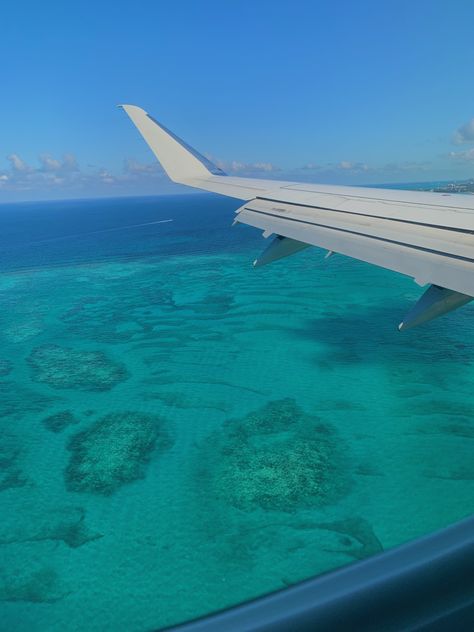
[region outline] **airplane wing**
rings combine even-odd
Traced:
[[[371,188],[320,185],[229,176],[155,120],[142,109],[132,105],[122,105],[124,109],[172,180],[178,183],[243,200],[244,204],[236,211],[235,223],[242,223],[261,229],[265,238],[274,236],[269,245],[253,264],[257,267],[293,254],[309,246],[327,249],[329,254],[338,253],[410,276],[420,285],[429,285],[427,290],[398,327],[402,330],[419,325],[469,302],[474,298],[474,196]]]

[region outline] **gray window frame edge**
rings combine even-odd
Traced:
[[[170,632],[300,632],[344,632],[375,632],[422,631],[439,632],[446,630],[461,632],[474,630],[474,515],[452,525],[374,556],[244,603],[177,626],[164,628]]]

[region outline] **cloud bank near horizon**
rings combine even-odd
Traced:
[[[54,197],[101,195],[117,195],[131,193],[136,193],[143,189],[147,190],[147,185],[150,181],[158,185],[165,185],[167,180],[163,171],[157,163],[151,164],[143,164],[133,160],[125,160],[122,172],[115,174],[105,167],[97,167],[89,166],[83,169],[73,154],[66,154],[59,159],[45,153],[38,156],[38,163],[34,165],[28,164],[17,152],[6,156],[11,168],[4,170],[0,170],[0,202],[3,193],[18,194],[30,198],[32,194],[47,195]]]
[[[36,165],[29,164],[17,153],[11,153],[6,157],[10,168],[0,170],[0,201],[5,200],[44,198],[100,196],[143,195],[190,190],[171,183],[158,162],[143,163],[131,158],[125,159],[120,173],[114,173],[106,167],[81,166],[74,154],[69,153],[57,158],[48,153],[40,153]],[[283,168],[269,161],[249,162],[234,160],[221,160],[208,156],[216,165],[231,175],[276,179],[293,179],[305,181],[323,181],[342,184],[361,184],[371,182],[390,182],[400,178],[404,181],[423,178],[432,179],[435,162],[428,160],[422,161],[389,162],[382,165],[371,165],[367,162],[344,159],[338,162],[316,163],[311,162],[299,167]],[[443,163],[436,165],[441,174],[445,171],[450,174],[446,179],[453,178],[453,169],[464,170],[474,164],[474,147],[461,151],[452,151],[441,157]],[[457,129],[450,140],[457,145],[474,143],[474,117]],[[470,173],[459,173],[458,179],[466,179]]]

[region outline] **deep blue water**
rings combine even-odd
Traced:
[[[250,264],[265,245],[257,230],[231,225],[238,202],[205,194],[169,197],[0,205],[0,619],[5,630],[151,630],[231,605],[362,558],[449,524],[471,513],[474,497],[473,307],[469,307],[415,330],[400,334],[396,326],[422,291],[411,280],[337,255],[328,260],[314,248],[256,271]]]
[[[3,272],[28,267],[67,265],[73,263],[101,261],[107,258],[137,258],[150,255],[197,254],[208,252],[236,251],[258,240],[258,235],[245,229],[229,231],[234,212],[239,206],[239,201],[213,196],[193,195],[165,196],[159,199],[151,197],[25,203],[0,206],[0,231],[1,237],[0,268]],[[169,219],[174,221],[164,224],[154,224]],[[200,200],[198,210],[194,211],[196,200]]]

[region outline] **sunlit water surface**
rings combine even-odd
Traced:
[[[466,308],[414,331],[398,333],[397,324],[422,291],[411,280],[337,255],[325,261],[321,251],[313,249],[256,271],[250,265],[265,244],[257,230],[230,226],[238,202],[210,196],[190,196],[0,206],[0,503],[0,617],[2,629],[32,632],[37,630],[140,631],[155,629],[237,603],[379,552],[458,520],[472,512],[474,497],[473,307]]]

